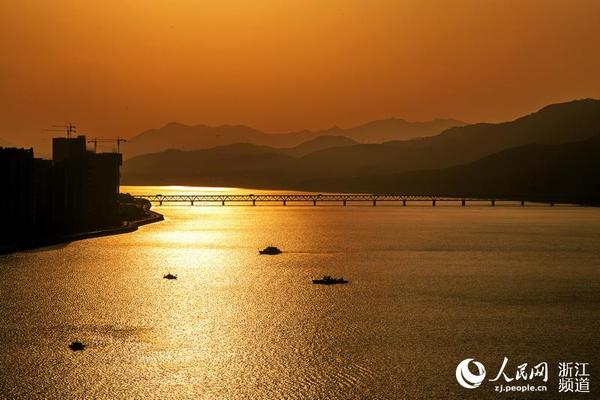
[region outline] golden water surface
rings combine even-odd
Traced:
[[[507,356],[512,364],[549,362],[548,397],[521,395],[517,398],[557,398],[556,365],[560,360],[598,363],[600,298],[600,210],[580,207],[398,206],[210,206],[168,205],[153,208],[164,215],[166,221],[146,226],[134,233],[92,239],[0,257],[0,398],[112,399],[133,398],[180,399],[366,399],[514,398],[495,394],[490,383],[472,391],[459,387],[454,377],[457,363],[470,356],[484,362],[492,375]],[[311,280],[327,273],[350,280],[349,285],[327,286],[311,285]],[[147,194],[210,190],[195,188],[129,188],[122,191]],[[285,252],[273,257],[259,255],[257,249],[274,243]],[[84,352],[71,352],[66,345],[77,338],[89,346]],[[592,390],[600,377],[592,367]],[[167,272],[179,275],[177,280],[162,279]],[[233,189],[209,189],[224,192]]]

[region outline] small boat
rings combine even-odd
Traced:
[[[172,279],[177,279],[177,275],[174,275],[170,273],[167,274],[162,277],[165,279],[174,280]]]
[[[312,280],[313,284],[321,284],[325,285],[340,284],[345,284],[349,282],[342,277],[338,278],[334,278],[330,276],[326,275],[321,279],[314,279]]]
[[[73,351],[81,351],[85,350],[86,346],[85,344],[79,341],[73,341],[68,347]]]
[[[259,250],[259,254],[264,255],[277,255],[282,253],[282,251],[278,248],[273,246],[269,246],[262,250]]]

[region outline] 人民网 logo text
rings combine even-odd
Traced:
[[[548,392],[549,367],[547,362],[539,362],[531,364],[524,362],[511,367],[508,357],[504,357],[503,361],[497,373],[494,377],[487,380],[487,382],[493,382],[494,391],[503,393],[520,392]],[[575,362],[559,362],[558,376],[559,380],[558,392],[590,393],[590,376],[588,368],[589,363]],[[470,390],[480,387],[485,381],[487,373],[483,363],[472,358],[467,358],[458,363],[456,370],[456,379],[459,385]]]

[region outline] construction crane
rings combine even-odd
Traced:
[[[76,126],[70,122],[69,121],[68,125],[52,125],[52,128],[56,128],[54,129],[43,129],[43,131],[52,132],[66,132],[67,138],[71,138],[71,134],[76,133]]]
[[[117,153],[120,153],[120,144],[126,142],[127,142],[127,140],[123,138],[118,137],[115,139],[110,139],[98,138],[90,139],[86,142],[95,144],[94,145],[94,151],[96,154],[97,150],[97,144],[100,143],[116,143],[117,145]]]

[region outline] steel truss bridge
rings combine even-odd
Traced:
[[[425,203],[435,207],[438,202],[457,202],[464,206],[468,203],[481,203],[495,206],[497,201],[512,201],[524,206],[525,200],[486,198],[471,198],[436,196],[396,195],[376,194],[297,194],[291,193],[289,194],[201,194],[138,195],[134,197],[148,200],[161,205],[165,203],[187,203],[192,206],[197,203],[203,204],[208,203],[215,203],[224,206],[228,203],[246,204],[255,206],[259,203],[276,203],[284,206],[290,203],[312,203],[313,207],[320,203],[334,203],[345,206],[349,203],[367,203],[375,206],[380,202],[394,202],[405,206],[410,202]],[[542,200],[535,203],[542,202],[554,206],[554,201]]]

